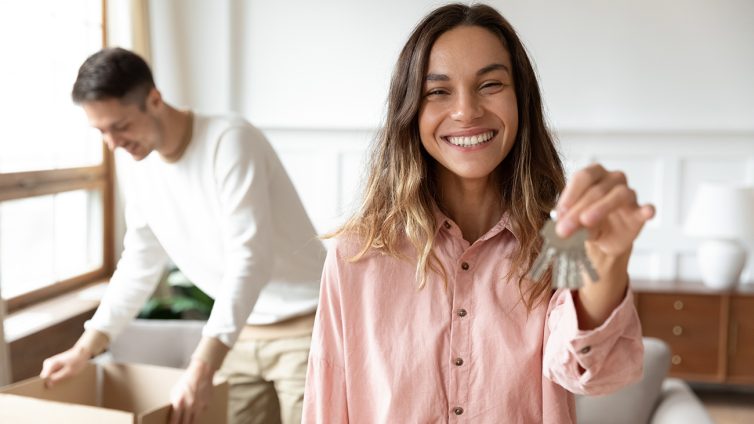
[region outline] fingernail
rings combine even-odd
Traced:
[[[558,235],[563,238],[568,237],[572,231],[575,227],[575,225],[571,219],[565,218],[558,221],[556,227],[556,231]]]

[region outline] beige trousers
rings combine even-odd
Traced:
[[[289,337],[273,339],[240,338],[228,354],[219,372],[223,376],[227,378],[230,384],[229,403],[229,424],[301,424],[302,410],[308,356],[311,339],[311,334],[303,336]]]

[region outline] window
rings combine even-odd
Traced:
[[[97,131],[89,128],[83,111],[71,102],[70,91],[81,62],[104,45],[104,0],[29,0],[0,3],[0,39],[2,44],[3,62],[0,80],[0,112],[3,124],[0,130],[0,292],[11,310],[107,276],[112,268],[112,158],[103,145]]]

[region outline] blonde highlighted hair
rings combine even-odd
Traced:
[[[433,208],[435,204],[440,205],[438,181],[435,172],[436,163],[422,146],[418,128],[418,117],[422,99],[423,83],[432,46],[440,35],[458,26],[479,26],[498,36],[510,53],[519,117],[518,133],[511,151],[494,172],[505,211],[509,214],[521,247],[512,259],[511,276],[516,277],[526,305],[530,308],[549,293],[549,274],[529,288],[523,286],[524,278],[541,246],[538,233],[564,184],[564,171],[552,137],[545,124],[537,78],[523,45],[511,25],[494,9],[485,5],[452,4],[438,8],[423,19],[413,31],[401,52],[391,79],[385,123],[373,143],[361,208],[340,228],[329,236],[348,234],[358,236],[362,249],[352,260],[358,260],[372,249],[401,258],[401,245],[408,241],[416,251],[416,258],[405,258],[416,261],[416,277],[420,288],[425,286],[429,272],[435,271],[445,279],[447,274],[433,253],[436,225]]]

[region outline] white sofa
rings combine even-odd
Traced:
[[[665,378],[670,364],[670,351],[665,343],[657,339],[645,338],[644,376],[642,380],[611,395],[594,397],[578,396],[576,401],[578,424],[639,424],[643,423],[658,424],[713,424],[700,401],[682,380]],[[201,337],[202,321],[165,320],[134,320],[113,343],[105,360],[142,363],[181,368],[187,366],[192,352]]]

